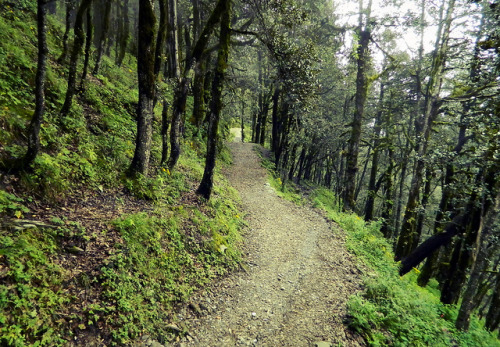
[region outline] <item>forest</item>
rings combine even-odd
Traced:
[[[497,0],[244,0],[17,0],[0,0],[0,345],[70,345],[71,340],[89,343],[90,336],[98,336],[102,345],[132,345],[146,332],[166,344],[187,333],[185,327],[162,326],[178,303],[188,301],[191,294],[241,266],[240,232],[245,226],[237,194],[223,175],[232,161],[227,145],[232,127],[241,129],[243,142],[251,142],[271,151],[266,165],[278,190],[291,195],[305,192],[344,229],[361,227],[369,231],[362,247],[373,248],[369,262],[385,261],[379,277],[392,276],[394,282],[367,283],[366,292],[349,303],[350,328],[362,336],[367,345],[428,345],[437,340],[442,345],[500,345],[500,8]],[[396,288],[403,280],[414,293],[427,293],[428,312],[415,303],[411,308],[419,319],[397,317]]]

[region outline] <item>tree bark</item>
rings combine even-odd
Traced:
[[[496,279],[496,285],[492,294],[492,298],[489,309],[486,315],[485,326],[489,331],[493,331],[499,328],[500,324],[500,272]]]
[[[194,80],[193,83],[193,113],[191,123],[199,129],[201,126],[205,117],[206,112],[205,99],[205,88],[206,62],[205,58],[196,63]]]
[[[68,83],[67,90],[64,103],[60,113],[61,118],[67,116],[70,110],[75,92],[76,92],[76,81],[77,67],[78,61],[85,39],[85,34],[83,28],[83,18],[85,13],[90,7],[92,0],[82,0],[82,1],[76,15],[74,31],[75,35],[74,42],[70,59],[70,63],[68,77]]]
[[[373,151],[372,160],[372,164],[370,172],[369,184],[367,194],[368,196],[366,201],[364,214],[365,220],[369,221],[373,219],[373,214],[375,202],[375,197],[377,193],[376,189],[376,178],[378,170],[379,153],[381,126],[382,118],[382,114],[384,94],[384,86],[383,82],[380,86],[379,104],[378,109],[377,116],[375,120],[374,129]]]
[[[37,3],[38,57],[36,78],[35,91],[35,111],[28,130],[28,149],[23,159],[22,166],[26,168],[32,164],[36,158],[40,149],[40,130],[44,115],[45,107],[45,88],[46,70],[48,50],[47,45],[47,29],[46,24],[47,8],[47,4],[46,0],[38,0]]]
[[[123,3],[121,7],[121,13],[122,21],[120,21],[121,25],[119,36],[119,48],[118,53],[116,57],[116,63],[119,67],[122,65],[126,52],[127,47],[129,39],[129,26],[130,24],[128,10],[129,4],[128,6],[129,0],[123,0]]]
[[[475,259],[467,287],[463,296],[457,319],[455,325],[457,329],[466,331],[469,329],[470,321],[470,317],[472,310],[476,307],[473,301],[474,296],[478,288],[481,271],[484,269],[488,256],[487,246],[492,235],[495,222],[500,211],[500,190],[496,196],[494,204],[490,207],[481,221],[481,225],[478,232],[479,234],[475,248],[477,252],[473,257]]]
[[[436,41],[429,80],[426,88],[423,114],[421,118],[417,118],[417,156],[407,204],[399,237],[395,252],[396,259],[398,260],[404,257],[417,247],[413,242],[415,238],[416,228],[416,222],[418,218],[418,213],[420,189],[422,185],[425,165],[424,158],[427,153],[427,150],[432,127],[439,110],[439,95],[441,90],[442,76],[446,62],[445,58],[448,47],[449,34],[451,26],[455,0],[450,0],[448,6],[445,19],[438,30],[438,37]],[[444,10],[445,2],[443,2],[441,9],[441,14]],[[442,31],[442,37],[439,36]]]
[[[158,31],[156,38],[155,52],[154,71],[155,76],[159,76],[162,64],[162,52],[164,48],[164,43],[166,39],[167,31],[167,23],[168,11],[167,0],[159,0],[159,4],[160,16]]]
[[[186,104],[189,81],[189,75],[195,61],[199,61],[202,57],[212,33],[220,19],[226,0],[219,0],[216,5],[197,41],[193,48],[193,52],[187,55],[184,71],[177,84],[174,94],[173,108],[171,124],[170,139],[170,144],[171,150],[168,165],[170,169],[174,168],[179,158],[181,151],[180,136],[181,138],[181,118],[186,108]],[[172,58],[173,54],[172,52],[168,55]],[[174,11],[170,8],[170,14]],[[172,42],[171,38],[168,42]],[[174,0],[169,1],[174,2]]]
[[[112,0],[106,0],[104,14],[103,22],[103,26],[99,40],[99,44],[98,49],[97,56],[93,72],[91,73],[94,75],[98,75],[104,50],[104,45],[108,35],[110,25],[111,3]]]
[[[155,88],[154,59],[154,43],[156,18],[154,11],[154,2],[151,0],[139,0],[138,48],[138,60],[137,64],[139,95],[139,101],[137,111],[137,130],[136,145],[133,159],[128,173],[132,176],[139,174],[148,175],[152,135],[153,107]]]
[[[216,159],[217,149],[217,141],[218,127],[222,105],[222,94],[225,72],[226,71],[229,52],[231,31],[230,27],[231,23],[231,0],[225,0],[223,6],[221,15],[220,28],[219,45],[217,61],[217,65],[212,83],[212,95],[209,110],[209,123],[207,141],[207,153],[204,172],[202,180],[196,192],[208,200],[211,196],[213,185],[213,177]]]
[[[344,203],[344,209],[348,211],[354,211],[356,207],[355,197],[356,183],[356,175],[358,171],[358,164],[359,146],[362,128],[362,122],[367,95],[368,88],[367,73],[369,54],[368,46],[371,38],[370,24],[371,6],[371,0],[370,0],[367,9],[362,9],[362,1],[360,1],[359,18],[357,33],[359,37],[357,52],[357,69],[356,82],[355,109],[351,126],[351,134],[348,143],[348,149],[346,157],[346,168],[344,184],[345,187],[343,199]],[[365,13],[366,18],[363,24],[363,13]]]
[[[85,91],[85,83],[88,71],[89,64],[90,60],[90,53],[92,45],[93,30],[92,15],[91,6],[87,10],[86,21],[87,31],[86,35],[86,39],[85,50],[83,70],[80,83],[80,91],[83,92]]]
[[[71,25],[72,15],[74,10],[76,6],[76,0],[66,0],[65,3],[66,7],[65,22],[65,31],[63,37],[63,48],[62,52],[60,56],[57,60],[59,64],[64,64],[66,60],[69,48],[68,47],[68,42]]]

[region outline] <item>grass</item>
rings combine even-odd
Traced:
[[[228,165],[231,160],[228,150],[222,146],[218,154],[219,167],[215,177],[215,189],[210,201],[202,202],[192,194],[202,176],[206,144],[196,130],[186,123],[183,152],[174,171],[159,167],[160,154],[161,101],[156,105],[150,176],[131,180],[123,176],[133,156],[136,127],[135,114],[137,102],[136,61],[128,55],[122,67],[115,66],[112,58],[104,56],[99,76],[88,78],[85,93],[78,94],[68,117],[61,119],[59,115],[66,89],[67,66],[55,62],[61,51],[62,24],[49,15],[49,56],[46,89],[47,109],[41,131],[42,152],[37,158],[32,171],[19,176],[2,174],[0,180],[0,345],[19,346],[58,346],[75,342],[113,345],[134,344],[139,337],[146,334],[163,343],[175,339],[177,333],[166,327],[173,315],[172,308],[178,303],[189,299],[190,294],[239,265],[240,230],[244,225],[238,207],[239,197],[221,174],[220,166]],[[25,133],[34,109],[33,91],[36,68],[36,23],[31,2],[21,1],[13,9],[0,0],[0,139],[0,154],[4,157],[19,157],[25,152]],[[91,207],[89,218],[80,220],[65,207],[86,196],[104,205]],[[112,218],[99,214],[99,207],[106,210],[109,195],[117,210]],[[87,245],[104,248],[93,263],[87,258]],[[162,91],[171,99],[172,86],[162,85]],[[125,200],[141,206],[133,210]],[[85,210],[83,202],[75,207]],[[220,142],[228,135],[223,131]],[[188,109],[193,106],[189,98]]]
[[[458,311],[457,305],[445,305],[440,302],[436,281],[432,280],[426,288],[419,287],[416,282],[418,272],[417,268],[402,278],[398,273],[398,264],[393,261],[394,257],[391,246],[380,232],[380,223],[376,221],[368,223],[354,213],[342,213],[338,198],[329,190],[321,188],[315,190],[311,197],[316,206],[327,211],[328,217],[335,221],[346,232],[347,238],[346,244],[350,252],[354,254],[367,270],[363,278],[364,289],[362,293],[352,296],[348,303],[349,327],[362,335],[370,346],[449,346],[453,345],[466,346],[500,346],[500,341],[492,334],[485,330],[482,322],[475,316],[471,317],[471,327],[469,332],[456,331],[454,324]]]

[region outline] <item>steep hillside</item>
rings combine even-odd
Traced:
[[[176,170],[158,169],[160,150],[159,127],[161,102],[157,103],[154,129],[152,167],[157,168],[151,176],[133,180],[123,176],[133,156],[135,136],[135,111],[137,103],[136,62],[129,54],[119,68],[110,57],[104,56],[100,74],[87,77],[85,92],[79,93],[69,115],[63,118],[59,114],[66,88],[67,65],[55,62],[61,52],[62,26],[53,16],[49,17],[49,65],[46,84],[47,110],[41,131],[42,153],[36,160],[31,171],[15,174],[8,169],[9,160],[25,153],[26,130],[34,108],[33,88],[36,65],[36,25],[34,13],[1,3],[0,25],[0,158],[8,168],[0,174],[0,345],[43,345],[126,344],[146,334],[163,343],[183,332],[168,327],[172,306],[188,299],[191,292],[238,265],[239,255],[237,246],[242,225],[236,194],[221,175],[217,173],[215,194],[209,203],[202,201],[192,193],[203,172],[204,143],[201,137],[195,136],[186,124],[184,153]],[[230,163],[229,153],[225,149],[219,154],[220,162]]]

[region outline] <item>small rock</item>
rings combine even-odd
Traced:
[[[333,346],[330,342],[322,341],[318,341],[320,342],[316,342],[312,345],[315,347],[333,347]]]
[[[66,247],[67,252],[74,254],[81,254],[85,252],[83,249],[77,246]]]
[[[194,311],[197,316],[201,316],[202,315],[202,311],[200,307],[197,303],[192,302],[192,303],[189,304],[189,308],[193,311]]]
[[[256,318],[256,312],[253,312],[251,313],[252,317]]]

